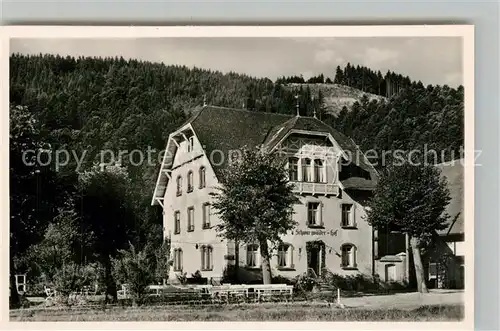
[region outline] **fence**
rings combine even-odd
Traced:
[[[218,286],[206,285],[184,285],[180,286],[170,285],[152,285],[148,286],[148,292],[144,303],[148,305],[199,305],[222,304],[245,303],[280,302],[291,302],[310,301],[311,297],[305,297],[297,296],[292,285],[283,284],[251,285],[237,285],[223,284]],[[130,292],[127,285],[123,285],[118,292],[118,297],[120,305],[127,305],[132,303]],[[91,302],[99,301],[95,295],[83,292],[80,295],[87,299],[86,305],[91,305]],[[338,288],[336,292],[332,294],[328,301],[340,303],[340,291]],[[47,300],[52,300],[58,293],[47,294]]]

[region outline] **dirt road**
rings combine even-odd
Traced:
[[[341,298],[341,303],[350,308],[381,308],[414,309],[424,305],[445,305],[464,304],[464,292],[459,290],[431,290],[430,293],[425,294],[417,293],[403,293],[388,295],[367,296],[348,298]]]

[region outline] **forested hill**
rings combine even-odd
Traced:
[[[65,166],[54,171],[53,165],[35,171],[20,160],[26,146],[34,148],[65,149],[80,156],[86,152],[80,172],[91,168],[100,150],[125,151],[156,149],[151,158],[157,160],[157,153],[164,148],[168,134],[187,119],[186,111],[202,104],[205,97],[208,104],[229,107],[246,107],[253,110],[283,113],[296,113],[297,94],[301,115],[311,116],[315,110],[319,118],[348,135],[365,151],[371,149],[382,150],[420,148],[424,145],[446,153],[457,152],[463,144],[463,88],[452,89],[447,86],[425,86],[392,73],[383,77],[365,68],[341,68],[333,81],[322,83],[322,77],[308,84],[293,85],[291,81],[272,81],[266,78],[256,78],[245,75],[130,60],[119,58],[77,58],[47,55],[29,56],[15,54],[10,56],[10,100],[11,104],[10,163],[11,256],[23,256],[30,245],[40,242],[49,223],[56,222],[62,210],[78,217],[98,238],[86,252],[77,254],[78,259],[92,259],[95,254],[104,258],[131,243],[161,242],[161,217],[159,209],[149,206],[159,165],[131,164],[124,159],[117,175],[105,176],[96,171],[90,181],[87,176],[78,178],[74,158]],[[343,97],[348,99],[335,117],[328,108],[333,102],[341,102]],[[126,173],[126,182],[119,181],[123,169]]]
[[[414,82],[408,77],[389,72],[384,76],[370,69],[349,64],[344,69],[338,68],[331,84],[325,84],[323,74],[306,84],[294,84],[291,78],[280,78],[274,83],[268,78],[257,78],[235,73],[224,74],[218,71],[167,65],[120,58],[76,58],[47,55],[29,56],[15,54],[10,57],[10,100],[13,104],[25,106],[43,123],[48,140],[56,146],[65,145],[79,149],[90,148],[90,154],[101,149],[127,149],[146,148],[163,149],[169,133],[186,119],[185,111],[202,104],[204,98],[212,105],[241,108],[243,104],[252,110],[295,114],[296,97],[298,93],[301,115],[312,115],[314,109],[322,119],[350,136],[365,149],[376,148],[410,148],[424,144],[449,151],[456,150],[463,142],[463,88],[453,89],[446,86],[425,86],[420,82]],[[388,99],[377,94],[377,85],[381,94],[390,95]],[[337,116],[331,116],[332,108]]]
[[[375,100],[379,102],[386,101],[385,97],[378,95],[364,92],[356,88],[345,85],[330,83],[290,83],[288,84],[282,84],[286,89],[292,92],[302,87],[311,91],[311,95],[316,97],[320,95],[323,100],[323,111],[327,114],[337,116],[344,106],[350,109],[355,102],[360,102],[365,95],[370,101]]]

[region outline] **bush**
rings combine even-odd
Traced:
[[[201,272],[198,270],[193,274],[192,273],[191,278],[187,279],[186,278],[186,283],[190,284],[203,285],[207,284],[207,278],[202,276]]]
[[[298,292],[307,292],[311,291],[316,287],[319,285],[318,280],[305,274],[304,274],[297,277],[294,285],[294,289]]]
[[[163,283],[168,280],[169,272],[171,266],[173,262],[170,258],[171,244],[169,239],[166,239],[158,249],[153,252],[153,254],[155,257],[156,261],[155,276],[157,281]]]
[[[179,284],[185,285],[187,282],[187,274],[185,271],[184,273],[180,273],[176,274],[176,276],[177,280],[181,283]]]
[[[332,287],[339,288],[344,291],[354,291],[358,292],[365,291],[385,291],[389,289],[400,290],[405,289],[405,284],[395,283],[387,283],[380,281],[378,275],[373,276],[362,274],[351,275],[343,276],[345,275],[334,274],[330,271],[328,269],[324,269],[321,278],[321,282],[327,285]]]
[[[224,270],[223,273],[221,281],[221,283],[236,283],[237,277],[237,273],[235,265],[227,265]]]
[[[54,277],[54,286],[56,291],[61,294],[65,296],[69,296],[72,292],[76,292],[82,290],[84,286],[93,286],[96,284],[98,276],[97,265],[93,264],[85,265],[79,265],[74,263],[70,263],[64,265],[61,269],[57,270]]]
[[[79,265],[74,263],[68,263],[58,270],[56,272],[54,276],[54,287],[57,292],[56,300],[55,303],[67,305],[81,304],[82,303],[81,295],[77,293],[82,291],[85,286],[94,287],[98,280],[99,269],[96,264]]]
[[[295,279],[292,279],[279,275],[272,278],[272,283],[275,284],[280,284],[295,285],[296,281]]]
[[[42,275],[42,276],[35,277],[32,279],[28,279],[27,284],[27,296],[40,297],[42,297],[46,295],[45,290],[45,286],[49,285],[48,284],[46,277]]]
[[[138,252],[131,243],[128,250],[119,250],[118,253],[117,258],[112,258],[113,274],[117,282],[128,285],[132,301],[134,305],[141,305],[146,297],[146,290],[148,285],[152,284],[155,280],[155,259],[147,254],[148,248]]]

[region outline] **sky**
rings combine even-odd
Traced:
[[[232,71],[256,77],[266,77],[274,80],[279,76],[302,75],[306,78],[322,73],[333,79],[336,65],[343,67],[348,63],[365,66],[384,73],[388,70],[407,76],[416,81],[420,80],[425,85],[430,84],[447,85],[454,87],[463,84],[462,53],[462,39],[458,37],[343,37],[339,38],[147,38],[127,39],[123,38],[103,39],[11,39],[10,53],[36,54],[43,53],[78,56],[118,56],[168,64],[184,65],[227,72]]]

